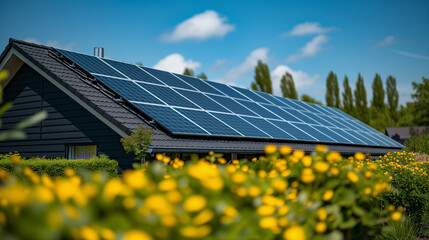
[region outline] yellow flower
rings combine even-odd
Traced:
[[[327,216],[327,214],[326,210],[322,207],[317,210],[318,219],[322,221],[326,220]]]
[[[80,233],[82,239],[85,240],[95,240],[99,239],[97,232],[92,228],[88,226],[85,226],[81,228]]]
[[[167,199],[172,203],[177,203],[181,202],[182,198],[182,196],[179,191],[175,190],[171,191],[169,191],[166,195]]]
[[[71,177],[75,175],[75,173],[74,169],[70,168],[66,168],[64,171],[64,172],[67,177]]]
[[[359,178],[359,177],[355,172],[351,171],[350,170],[347,174],[347,176],[350,182],[354,183],[358,182]]]
[[[145,199],[144,206],[145,206],[156,213],[160,215],[169,215],[173,213],[174,211],[174,209],[172,205],[167,201],[163,195],[157,194],[153,194],[155,195],[151,195]]]
[[[267,177],[267,172],[263,170],[260,170],[259,172],[258,170],[258,174],[259,178],[263,179]]]
[[[332,198],[334,194],[334,191],[332,189],[328,189],[330,190],[325,191],[322,197],[323,200],[326,201],[330,201]]]
[[[102,239],[107,240],[113,240],[115,238],[115,234],[112,230],[107,228],[103,228],[103,230],[102,228],[100,234],[102,238]]]
[[[171,191],[175,189],[176,189],[177,185],[177,184],[176,180],[172,179],[164,179],[166,180],[162,180],[158,185],[159,190],[164,191]]]
[[[326,156],[326,160],[331,163],[336,161],[340,161],[342,158],[340,153],[338,152],[331,152]]]
[[[194,195],[185,200],[185,201],[183,205],[184,209],[188,212],[195,212],[199,211],[205,207],[207,203],[207,201],[205,197],[201,195]]]
[[[193,218],[193,223],[196,225],[200,225],[204,224],[208,222],[213,218],[214,214],[211,210],[207,209],[206,209]]]
[[[302,170],[301,177],[301,181],[307,184],[312,183],[314,181],[315,177],[315,176],[312,169],[310,168],[305,168]]]
[[[124,198],[123,202],[123,206],[127,209],[131,209],[135,207],[136,205],[135,199],[131,197],[128,197]]]
[[[159,153],[157,154],[156,155],[156,160],[161,161],[163,160],[164,155],[160,153]]]
[[[284,232],[283,237],[286,240],[305,240],[306,238],[306,234],[304,228],[298,225],[296,225],[289,228]]]
[[[153,238],[151,236],[144,232],[140,230],[133,230],[126,232],[122,240],[152,240]]]
[[[391,216],[392,220],[394,221],[398,221],[400,220],[402,215],[401,212],[397,211],[396,211],[392,213]]]
[[[286,227],[289,223],[289,219],[286,217],[282,217],[278,219],[278,225],[281,227]]]
[[[365,171],[364,173],[364,177],[367,178],[369,178],[373,175],[371,171]]]
[[[177,225],[177,220],[174,216],[170,215],[166,215],[161,218],[161,222],[162,224],[163,225],[167,227],[173,227]]]
[[[327,152],[328,150],[328,146],[324,145],[316,145],[316,149],[315,147],[316,152],[320,153]]]
[[[372,191],[371,188],[367,187],[364,189],[364,193],[367,195],[371,194]]]
[[[211,227],[206,225],[204,225],[200,227],[189,226],[181,228],[179,231],[181,235],[187,238],[202,238],[208,235],[211,231]]]
[[[328,163],[321,161],[319,161],[314,164],[314,168],[317,172],[322,173],[324,173],[328,171],[330,166]]]
[[[290,210],[289,206],[286,205],[278,209],[278,214],[281,216],[286,215],[289,211]]]
[[[222,189],[224,185],[222,178],[218,177],[213,177],[206,181],[201,181],[201,184],[206,188],[215,191]]]
[[[256,197],[260,195],[261,193],[261,189],[259,187],[255,186],[250,186],[248,190],[248,194],[252,197]]]
[[[266,216],[274,214],[276,209],[275,208],[275,207],[267,205],[262,205],[257,208],[257,214],[260,216]]]
[[[16,154],[14,155],[12,155],[11,159],[12,163],[16,165],[20,164],[21,160],[22,160],[21,156],[20,156]]]
[[[235,173],[231,176],[231,180],[236,184],[242,184],[246,182],[247,178],[246,174],[242,172],[237,172]]]
[[[226,162],[226,159],[224,158],[219,158],[217,159],[218,163],[223,164],[227,163]]]
[[[299,159],[301,159],[303,156],[304,158],[305,152],[302,150],[296,150],[293,152],[293,156]]]
[[[54,195],[51,190],[45,187],[41,186],[37,186],[35,189],[35,194],[36,199],[40,201],[45,203],[49,203],[53,201],[54,199]]]
[[[122,176],[126,184],[135,189],[139,189],[145,186],[146,182],[145,175],[144,177],[144,172],[141,170],[128,170],[124,171]]]
[[[318,233],[322,233],[326,231],[327,227],[326,223],[324,222],[318,222],[315,227],[315,231]]]
[[[271,155],[275,153],[276,153],[277,149],[277,146],[275,145],[266,145],[265,148],[265,152],[267,155]]]
[[[358,152],[354,154],[354,158],[359,161],[361,161],[365,159],[365,155],[363,153],[359,152]]]
[[[330,172],[333,176],[337,176],[339,173],[339,169],[334,167],[335,168],[331,168]]]
[[[234,207],[230,206],[226,206],[223,211],[224,214],[229,217],[233,218],[238,215],[238,212]]]
[[[286,156],[284,155],[288,155],[292,152],[292,148],[288,146],[284,145],[286,146],[282,146],[281,145],[280,150],[281,155]]]
[[[305,156],[301,159],[302,162],[305,167],[310,167],[312,163],[312,159],[311,156],[307,156],[309,155]]]
[[[288,184],[285,180],[277,178],[275,179],[271,182],[271,185],[279,192],[284,192],[286,189]]]
[[[247,189],[243,187],[240,187],[236,189],[236,194],[241,197],[245,197],[247,194]]]
[[[274,217],[266,217],[262,218],[259,222],[259,226],[262,228],[266,228],[265,229],[269,228],[273,228],[277,227],[277,219]]]

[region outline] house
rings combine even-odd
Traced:
[[[400,150],[403,146],[355,119],[336,109],[283,98],[217,83],[123,63],[12,39],[0,57],[0,70],[7,69],[11,75],[1,83],[4,90],[4,100],[13,102],[13,108],[2,116],[2,129],[7,129],[38,111],[44,110],[48,112],[48,118],[38,124],[27,129],[28,138],[24,140],[0,142],[0,153],[18,151],[22,156],[85,158],[95,155],[105,154],[118,161],[121,168],[130,168],[134,157],[125,153],[119,139],[131,134],[139,125],[154,130],[153,143],[149,149],[149,159],[156,153],[170,154],[175,153],[184,159],[192,153],[206,154],[210,151],[224,153],[227,159],[244,157],[263,153],[266,144],[288,145],[296,149],[312,151],[317,144],[326,144],[332,149],[347,155],[359,151],[377,155]],[[202,105],[208,107],[222,107],[226,112],[203,109]],[[147,79],[136,80],[126,77],[135,74],[137,79],[142,73]],[[249,98],[246,94],[255,97],[270,104],[259,103]],[[202,87],[219,93],[204,93]],[[249,113],[238,114],[233,111],[244,111]],[[273,116],[263,118],[264,113]],[[200,99],[190,100],[198,95]],[[133,97],[142,98],[136,102]],[[172,85],[180,83],[183,87]],[[196,104],[199,109],[192,109]],[[236,98],[228,95],[235,94]]]
[[[386,128],[385,132],[387,136],[393,139],[401,144],[406,145],[406,142],[412,137],[416,135],[421,136],[425,134],[429,134],[429,126],[417,126],[413,127],[407,126],[404,126],[400,127],[386,127]]]

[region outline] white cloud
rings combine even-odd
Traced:
[[[222,72],[225,68],[227,65],[227,61],[224,59],[218,59],[208,71],[213,73]]]
[[[216,11],[208,10],[202,13],[197,14],[186,20],[182,22],[176,26],[173,32],[164,34],[161,37],[162,40],[169,42],[174,42],[191,39],[196,40],[202,40],[207,39],[213,37],[222,37],[235,29],[235,26],[227,23],[227,18],[221,17]]]
[[[317,55],[317,53],[321,51],[323,49],[322,46],[325,43],[329,40],[329,38],[323,35],[319,35],[315,37],[309,42],[296,54],[289,56],[287,59],[288,62],[292,62],[305,58],[313,57]]]
[[[388,36],[383,40],[379,42],[377,42],[375,46],[372,48],[376,49],[382,47],[391,45],[395,45],[395,44],[399,43],[399,41],[395,39],[396,38],[392,35],[391,35],[389,36]]]
[[[39,41],[38,39],[34,38],[27,38],[22,41],[24,41],[37,44],[43,45],[56,48],[59,48],[67,50],[72,50],[72,48],[77,44],[73,42],[72,42],[66,45],[62,45],[60,41],[53,40],[49,40],[45,43]]]
[[[401,55],[417,59],[428,60],[429,60],[429,56],[420,55],[408,52],[406,52],[398,50],[393,50],[393,52],[394,52]]]
[[[155,65],[152,67],[158,69],[172,72],[182,74],[185,68],[189,68],[194,70],[194,71],[202,65],[198,62],[193,61],[192,59],[186,60],[185,59],[181,54],[175,53],[176,54],[171,54],[162,59]]]
[[[306,22],[297,25],[289,32],[283,34],[282,36],[301,36],[318,34],[322,34],[338,30],[338,29],[333,27],[325,28],[321,27],[319,22]]]
[[[272,85],[275,86],[279,86],[277,87],[273,87],[274,94],[277,95],[281,96],[282,95],[280,87],[280,82],[283,75],[287,72],[289,72],[292,76],[294,80],[295,86],[298,92],[302,91],[315,84],[316,81],[319,77],[319,75],[310,76],[309,74],[304,72],[300,70],[297,71],[292,69],[288,66],[284,65],[278,65],[271,73]]]
[[[225,74],[225,76],[220,79],[215,81],[223,82],[228,84],[232,84],[236,81],[238,80],[246,74],[253,71],[255,66],[257,65],[258,60],[265,62],[268,60],[268,53],[269,49],[267,48],[260,48],[251,52],[249,56],[247,56],[245,61],[241,64],[240,65],[233,68]]]

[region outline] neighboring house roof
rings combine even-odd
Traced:
[[[123,137],[130,134],[140,125],[144,127],[150,127],[154,129],[153,143],[151,149],[154,152],[206,152],[212,150],[218,152],[250,153],[263,152],[265,145],[269,144],[282,145],[288,145],[294,148],[302,149],[308,151],[314,150],[316,143],[294,141],[260,140],[228,138],[192,136],[177,136],[170,134],[166,130],[156,126],[143,116],[125,101],[118,100],[115,93],[93,81],[94,77],[83,69],[76,66],[73,62],[69,62],[65,59],[61,59],[57,50],[53,48],[12,39],[11,38],[9,44],[0,57],[0,69],[8,68],[8,60],[10,60],[15,56],[21,61],[27,64],[58,87],[119,134]],[[398,148],[375,147],[369,146],[360,146],[344,144],[327,144],[330,149],[344,153],[362,152],[366,152],[377,155],[383,154],[389,152],[398,151]]]
[[[416,135],[429,134],[429,126],[405,126],[401,127],[386,127],[386,135],[397,141],[401,143],[404,143],[404,141],[409,139],[413,136]]]

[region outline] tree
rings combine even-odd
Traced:
[[[382,80],[379,74],[376,74],[372,85],[373,94],[372,103],[371,105],[377,110],[381,112],[383,112],[385,108],[384,97],[385,97],[385,93]]]
[[[194,71],[193,70],[189,68],[185,68],[184,73],[183,71],[183,75],[185,75],[193,77],[194,75]]]
[[[415,90],[415,93],[411,95],[413,100],[415,101],[414,106],[413,113],[414,111],[414,120],[417,125],[424,126],[428,126],[429,124],[429,79],[425,77],[422,78],[422,83],[418,83],[414,82],[412,84],[413,86],[413,90]]]
[[[272,83],[268,66],[265,64],[260,60],[259,60],[257,65],[255,68],[255,77],[254,75],[255,82],[252,82],[251,87],[254,90],[271,94],[273,93],[272,87]]]
[[[338,82],[336,74],[333,73],[333,71],[331,71],[328,76],[326,82],[326,86],[327,90],[325,98],[326,98],[326,102],[327,106],[336,107],[336,108],[340,108],[340,102],[339,89]]]
[[[306,94],[302,94],[304,95],[301,95],[301,99],[302,101],[316,104],[322,105],[322,102],[318,101],[312,97]]]
[[[285,97],[293,99],[298,99],[298,95],[296,90],[293,78],[291,74],[287,72],[282,76],[280,87],[284,98]]]
[[[141,165],[144,166],[145,164],[145,159],[146,153],[152,143],[153,131],[153,129],[149,128],[143,128],[142,126],[138,126],[134,132],[130,135],[125,137],[120,140],[127,154],[132,153],[135,155],[135,159],[141,161]]]
[[[391,117],[395,122],[398,122],[398,108],[399,96],[396,85],[396,79],[392,76],[388,76],[386,83],[387,105],[388,110]]]
[[[354,92],[355,98],[355,102],[357,118],[362,121],[368,124],[369,122],[369,113],[367,105],[367,100],[366,91],[364,83],[364,79],[362,77],[359,73],[355,91]]]
[[[344,112],[353,116],[355,116],[355,112],[353,100],[353,95],[352,90],[349,84],[348,78],[346,75],[343,82],[344,92],[342,93],[343,101],[343,108]]]
[[[206,74],[203,72],[201,72],[198,76],[197,74],[197,78],[203,79],[206,80],[208,79]]]

